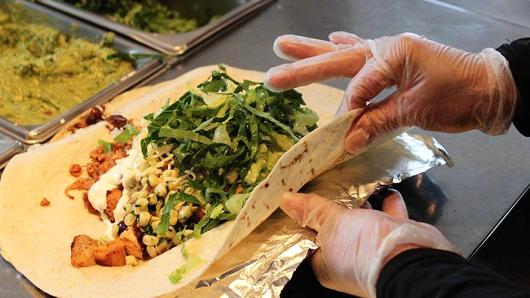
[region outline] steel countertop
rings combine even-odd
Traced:
[[[414,32],[443,43],[470,51],[478,51],[487,47],[495,47],[507,41],[530,35],[530,29],[523,25],[445,4],[436,0],[393,1],[389,0],[368,1],[356,0],[279,0],[254,17],[227,33],[157,79],[153,83],[167,80],[199,66],[222,63],[238,67],[264,71],[283,62],[273,55],[272,44],[276,36],[290,33],[326,39],[328,33],[339,30],[349,31],[367,38],[372,38],[404,32]],[[491,137],[478,132],[470,132],[457,135],[416,131],[433,135],[446,147],[455,163],[453,168],[439,168],[431,170],[429,174],[446,194],[447,200],[442,207],[440,217],[434,223],[464,256],[468,256],[516,199],[530,181],[530,140],[523,137],[512,127],[505,136]],[[0,283],[0,297],[17,297],[30,296],[24,281],[11,267],[0,260]],[[348,80],[336,80],[325,83],[344,89]],[[33,295],[43,295],[29,287]]]

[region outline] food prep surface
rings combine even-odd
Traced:
[[[21,143],[0,133],[0,174],[1,176],[1,171],[11,157],[23,151],[24,147]]]
[[[514,24],[499,17],[495,18],[450,5],[446,5],[443,1],[422,0],[406,1],[381,0],[368,2],[360,0],[330,0],[326,1],[312,0],[278,0],[251,20],[243,23],[234,30],[196,53],[155,80],[154,83],[170,79],[197,67],[210,64],[223,63],[238,67],[263,71],[284,62],[274,56],[272,45],[275,38],[282,34],[296,34],[325,39],[330,32],[341,30],[353,32],[362,37],[370,38],[407,32],[422,34],[431,39],[470,51],[478,51],[487,47],[495,48],[504,42],[528,35],[530,27]],[[441,190],[433,200],[438,216],[430,221],[440,229],[464,256],[468,256],[487,234],[525,188],[530,180],[528,159],[530,160],[529,139],[523,137],[512,127],[506,135],[495,137],[487,136],[479,132],[472,132],[456,135],[426,132],[420,132],[435,136],[448,151],[456,165],[452,168],[442,167],[430,171],[428,175]],[[15,279],[15,270],[1,259],[0,282],[0,296],[28,297],[25,278]],[[328,84],[345,89],[348,80],[333,80]],[[33,289],[32,295],[43,295]]]

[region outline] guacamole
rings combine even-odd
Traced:
[[[196,29],[201,25],[196,19],[184,19],[177,11],[173,10],[159,0],[109,0],[105,1],[95,0],[64,0],[64,2],[71,4],[79,8],[88,10],[95,13],[100,14],[114,21],[137,29],[154,33],[170,34],[188,32]]]
[[[26,21],[21,15],[0,9],[0,66],[0,116],[14,123],[21,125],[34,125],[41,124],[65,112],[72,107],[92,96],[110,84],[118,80],[134,70],[133,66],[130,62],[119,59],[108,59],[108,56],[117,52],[108,46],[111,42],[107,39],[99,45],[85,40],[66,35],[50,27],[43,25]]]

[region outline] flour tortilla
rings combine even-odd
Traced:
[[[64,190],[74,179],[69,174],[69,168],[72,163],[85,164],[88,160],[89,152],[95,148],[99,139],[110,139],[109,133],[102,122],[80,130],[73,134],[20,155],[15,156],[7,166],[0,182],[0,217],[3,223],[0,227],[0,244],[2,255],[39,288],[55,297],[148,297],[168,295],[183,287],[204,273],[209,266],[244,238],[278,208],[281,195],[287,191],[297,191],[307,182],[330,167],[345,154],[342,140],[348,128],[360,112],[354,111],[306,136],[282,156],[267,179],[256,187],[237,218],[185,243],[188,254],[198,256],[202,261],[200,265],[186,274],[178,284],[172,284],[167,276],[186,262],[180,246],[137,266],[109,267],[96,266],[84,268],[74,268],[70,263],[70,244],[75,235],[86,234],[96,239],[104,235],[106,225],[86,210],[81,199],[71,200],[64,195]],[[188,89],[207,79],[215,66],[208,66],[193,70],[171,81],[127,93],[108,106],[106,110],[122,114],[130,118],[140,119],[145,114],[159,110],[169,99],[176,100]],[[306,102],[320,117],[319,126],[329,123],[342,97],[342,91],[321,84],[300,88]],[[262,80],[263,73],[227,67],[228,73],[236,79]],[[52,203],[48,208],[38,205],[44,197]]]

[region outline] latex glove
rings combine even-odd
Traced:
[[[309,194],[286,193],[279,204],[284,211],[301,225],[313,229],[318,233],[317,238],[321,246],[313,255],[311,261],[312,268],[319,282],[325,287],[354,295],[365,297],[375,297],[377,281],[381,270],[386,263],[394,256],[405,250],[421,247],[440,249],[453,251],[453,247],[436,228],[430,225],[409,220],[406,208],[402,198],[398,192],[395,191],[383,201],[383,212],[369,209],[348,209],[320,196]]]
[[[492,49],[486,49],[479,53],[471,53],[460,50],[408,33],[390,37],[383,37],[373,40],[364,40],[352,34],[340,32],[330,34],[330,42],[290,35],[282,36],[275,41],[274,50],[279,57],[289,59],[303,59],[296,62],[275,67],[268,71],[265,80],[266,86],[273,90],[283,90],[337,77],[353,77],[347,88],[340,110],[342,112],[357,108],[367,109],[353,125],[345,141],[346,148],[351,152],[357,151],[378,137],[391,131],[402,127],[415,126],[428,130],[447,132],[460,132],[475,129],[494,135],[506,132],[511,122],[516,104],[517,92],[507,61],[501,54]],[[366,105],[383,90],[395,85],[398,89],[385,99],[379,102]]]

